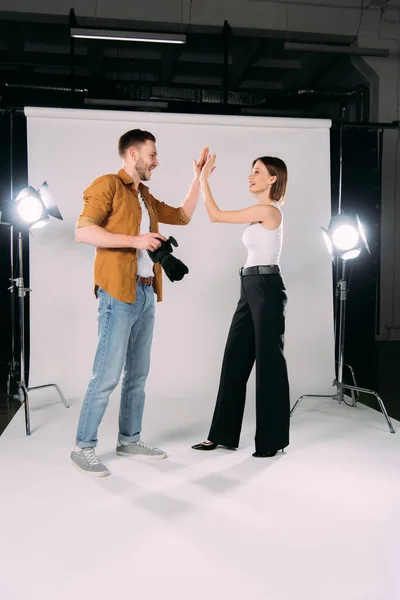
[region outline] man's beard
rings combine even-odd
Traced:
[[[149,168],[146,164],[143,159],[140,158],[137,163],[135,168],[139,176],[141,181],[148,181],[150,178],[150,176],[146,174],[146,172]]]

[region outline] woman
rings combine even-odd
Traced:
[[[254,457],[272,457],[289,444],[289,420],[290,412],[289,387],[286,363],[283,352],[283,339],[285,323],[284,313],[287,297],[279,266],[283,235],[282,213],[280,208],[285,196],[287,180],[287,167],[281,159],[272,157],[262,157],[254,160],[249,178],[249,190],[258,200],[258,204],[242,210],[230,211],[221,211],[213,198],[208,179],[215,168],[216,155],[212,154],[208,159],[200,175],[201,187],[209,217],[212,222],[234,223],[247,223],[242,239],[248,251],[246,265],[240,270],[241,284],[241,296],[231,324],[224,355],[218,395],[211,427],[207,440],[191,448],[198,450],[214,450],[219,444],[233,449],[238,447],[245,404],[246,385],[254,363],[256,361],[256,425]]]

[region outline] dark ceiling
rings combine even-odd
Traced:
[[[187,29],[187,43],[183,45],[86,40],[70,40],[70,24],[93,27],[93,23],[83,19],[73,23],[70,18],[10,13],[0,13],[0,93],[2,106],[44,105],[57,106],[89,106],[152,110],[194,111],[325,116],[335,118],[344,117],[361,120],[366,118],[368,86],[348,55],[284,50],[287,33],[231,29],[227,23],[224,27],[203,29],[192,26]],[[332,44],[350,44],[355,40],[341,36],[327,38],[308,34],[298,34],[289,41],[322,42]],[[99,21],[96,27],[138,30],[138,24]],[[141,30],[160,31],[160,24],[139,24]],[[164,25],[164,30],[179,32],[179,25]]]

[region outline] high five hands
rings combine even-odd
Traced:
[[[197,162],[194,158],[193,162],[194,174],[196,179],[199,179],[200,177],[201,172],[203,168],[206,163],[209,156],[209,147],[204,147],[201,152],[200,155],[199,159]]]
[[[193,160],[193,165],[195,177],[201,181],[199,182],[204,182],[208,180],[215,168],[216,154],[209,155],[209,147],[207,146],[202,149],[200,156],[198,161]]]
[[[208,156],[202,169],[200,173],[200,182],[203,183],[207,182],[209,178],[215,169],[216,167],[215,163],[216,161],[216,153],[209,155]]]

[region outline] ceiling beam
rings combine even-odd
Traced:
[[[163,84],[166,88],[171,84],[177,71],[177,63],[183,51],[183,47],[178,45],[176,46],[171,46],[166,48],[162,58],[162,78]]]
[[[230,71],[230,87],[232,90],[237,89],[246,78],[248,71],[253,65],[262,55],[266,47],[266,40],[254,38],[256,39],[237,38],[233,37],[232,40],[232,65]]]

